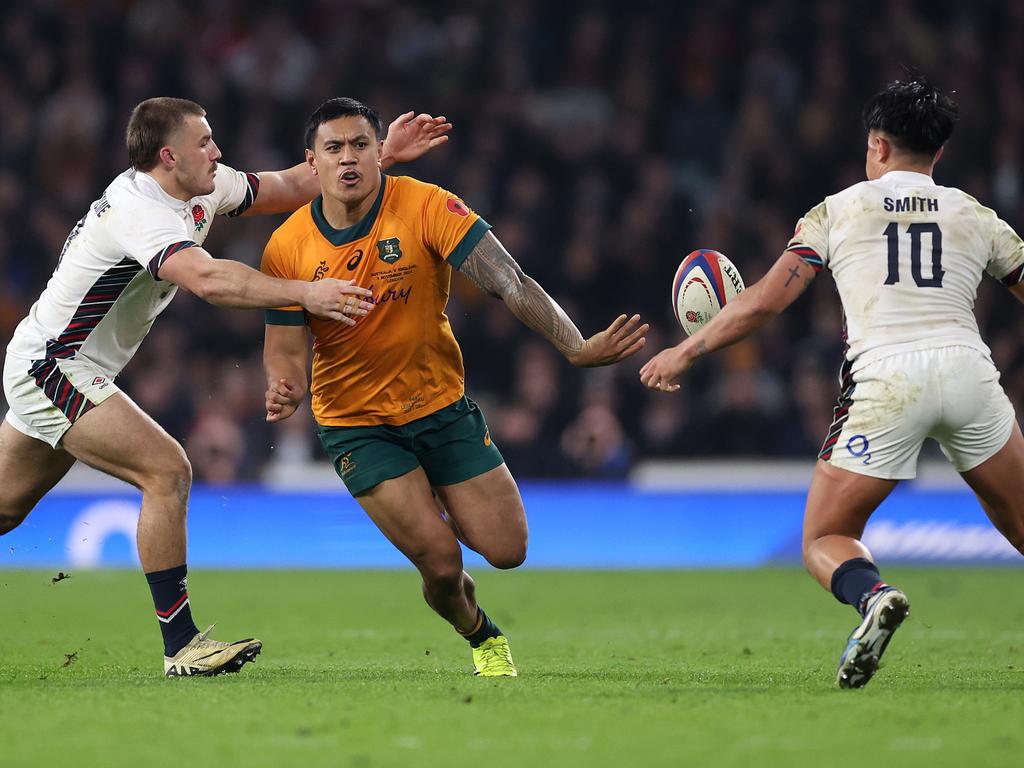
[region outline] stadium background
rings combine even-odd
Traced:
[[[483,296],[456,275],[449,313],[466,357],[467,390],[485,409],[493,434],[518,480],[618,481],[648,477],[652,459],[791,461],[754,475],[792,495],[784,505],[791,526],[798,524],[803,485],[831,418],[841,354],[841,314],[828,276],[758,337],[700,363],[675,397],[642,389],[636,372],[648,355],[679,339],[667,294],[680,256],[695,247],[715,247],[733,258],[749,284],[762,275],[784,246],[798,217],[823,197],[864,177],[860,104],[886,82],[916,66],[959,99],[963,119],[936,174],[939,182],[964,188],[1020,229],[1024,224],[1020,154],[1024,111],[1024,5],[1012,3],[900,2],[605,2],[415,3],[320,0],[295,13],[285,2],[30,2],[4,9],[0,53],[0,338],[5,341],[44,285],[71,225],[127,162],[122,133],[131,107],[145,97],[169,93],[204,104],[226,163],[244,170],[280,169],[302,160],[301,127],[310,110],[330,95],[352,95],[378,108],[386,122],[407,108],[444,114],[456,125],[449,145],[399,169],[454,190],[487,219],[510,252],[568,309],[586,335],[603,327],[619,312],[639,312],[653,324],[646,351],[615,368],[579,372],[515,320],[502,304]],[[118,382],[187,449],[199,486],[192,504],[193,550],[201,541],[202,509],[221,510],[236,489],[267,479],[299,489],[330,487],[337,509],[354,509],[337,480],[324,473],[307,408],[273,429],[263,421],[262,314],[213,308],[181,291]],[[992,280],[982,286],[976,312],[1012,400],[1024,405],[1024,329],[1010,295]],[[213,254],[258,265],[263,245],[283,216],[219,223],[206,245]],[[60,497],[7,540],[23,552],[47,530],[66,537],[84,503]],[[715,479],[699,471],[691,485],[762,490],[739,469]],[[985,521],[962,493],[955,519],[984,529]],[[527,494],[534,526],[550,511]],[[105,554],[101,563],[131,560],[127,535],[122,554]],[[918,503],[910,492],[894,502],[910,515]],[[670,465],[660,479],[686,476],[684,465]],[[629,486],[602,487],[629,504]],[[764,529],[739,526],[754,538]]]
[[[1024,593],[1019,556],[996,534],[954,472],[931,461],[882,506],[865,537],[887,577],[911,594],[913,613],[868,690],[847,695],[833,689],[835,662],[854,618],[800,571],[797,566],[804,490],[837,393],[841,322],[831,278],[824,274],[800,301],[756,339],[700,362],[678,397],[654,395],[638,386],[641,355],[611,370],[575,371],[496,303],[456,279],[450,313],[466,357],[469,385],[522,487],[532,530],[527,567],[501,573],[468,559],[485,605],[511,637],[520,675],[515,681],[473,678],[466,648],[422,602],[415,575],[402,562],[321,461],[305,412],[270,430],[263,419],[262,313],[213,309],[181,291],[123,375],[122,387],[188,448],[198,482],[189,507],[189,591],[200,627],[216,620],[216,637],[259,636],[266,645],[257,665],[216,680],[163,680],[152,604],[133,551],[139,494],[118,483],[76,470],[18,529],[0,539],[0,764],[5,768],[218,765],[377,768],[417,766],[739,766],[1018,767],[1023,749]],[[386,120],[410,108],[448,115],[456,126],[450,144],[398,171],[449,186],[484,215],[511,251],[591,334],[621,311],[639,311],[653,324],[648,353],[678,339],[667,295],[680,256],[698,246],[719,248],[755,281],[779,253],[799,216],[824,196],[863,177],[861,103],[914,65],[959,99],[963,117],[936,177],[995,207],[1016,229],[1024,227],[1020,149],[1024,135],[1024,3],[989,0],[627,2],[322,0],[274,5],[253,0],[24,0],[0,11],[0,344],[4,344],[49,277],[68,231],[126,161],[122,132],[132,105],[158,93],[191,97],[206,106],[226,163],[244,170],[278,169],[300,160],[303,118],[324,98],[345,93],[377,106]],[[1000,286],[988,281],[978,298],[978,317],[1015,405],[1024,405],[1021,309]],[[219,222],[207,243],[215,255],[255,264],[278,218]]]

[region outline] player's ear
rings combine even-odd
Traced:
[[[892,145],[888,138],[880,134],[876,134],[875,138],[877,143],[876,145],[878,156],[879,163],[885,164],[889,162],[892,154]]]
[[[933,159],[932,164],[934,166],[940,160],[943,155],[944,151],[944,146],[940,146]]]
[[[316,176],[317,173],[316,164],[315,160],[315,156],[311,149],[306,148],[305,151],[305,160]]]
[[[158,157],[161,164],[169,168],[174,166],[176,158],[174,152],[170,146],[164,146],[159,150]]]
[[[378,166],[381,166],[384,153],[384,139],[378,139],[378,157],[377,162]]]

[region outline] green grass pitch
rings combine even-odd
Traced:
[[[473,679],[468,646],[422,604],[415,572],[208,572],[190,573],[190,590],[199,627],[218,620],[215,637],[231,639],[255,634],[266,643],[261,657],[238,674],[207,679],[163,679],[158,630],[142,574],[116,571],[79,572],[55,584],[49,571],[0,571],[0,766],[84,768],[91,766],[329,766],[333,767],[508,766],[902,766],[1020,766],[1024,757],[1024,571],[1008,569],[885,569],[884,575],[907,591],[913,607],[874,681],[861,692],[833,688],[834,665],[856,617],[795,568],[744,571],[484,572],[476,575],[481,602],[510,637],[519,679]]]

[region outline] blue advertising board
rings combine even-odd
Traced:
[[[756,492],[638,490],[622,484],[522,484],[530,528],[530,544],[526,567],[561,568],[653,568],[750,567],[765,564],[798,564],[804,493],[793,491]],[[399,568],[408,565],[345,492],[283,492],[251,487],[201,488],[193,490],[189,515],[189,562],[192,567],[229,568]],[[140,498],[136,492],[51,492],[21,526],[0,540],[0,567],[128,567],[137,564],[134,541]],[[971,493],[964,491],[928,491],[901,487],[884,503],[868,527],[864,540],[879,561],[1023,563],[1024,559],[993,529]],[[477,566],[484,561],[470,552],[466,563]]]

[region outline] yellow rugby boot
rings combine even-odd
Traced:
[[[247,662],[254,661],[262,647],[261,641],[250,638],[229,643],[213,640],[208,637],[214,626],[212,625],[203,632],[197,635],[173,657],[164,657],[164,671],[166,677],[193,676],[209,676],[237,672]]]
[[[511,655],[508,640],[502,634],[498,636],[486,639],[478,647],[472,648],[472,652],[475,670],[474,676],[517,677],[517,671]]]

